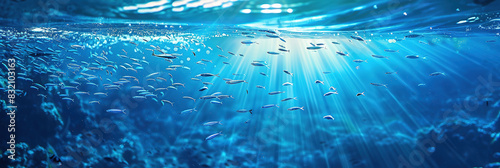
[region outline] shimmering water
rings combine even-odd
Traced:
[[[0,33],[2,101],[2,107],[6,114],[2,119],[2,146],[1,165],[33,167],[500,167],[500,154],[499,88],[500,78],[498,2],[476,1],[279,1],[133,1],[128,2],[110,1],[4,1]],[[15,60],[15,104],[9,103],[9,59]],[[14,126],[9,126],[10,118],[8,105],[17,105]],[[8,141],[16,141],[15,160],[11,160]],[[12,127],[16,129],[15,138],[10,137]]]

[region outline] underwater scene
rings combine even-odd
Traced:
[[[500,168],[500,1],[490,0],[308,0],[88,0],[81,1],[61,0],[1,0],[0,5],[0,79],[1,91],[0,102],[3,113],[0,118],[0,167],[12,168],[31,167],[68,168],[72,167],[99,168],[196,168],[200,167],[359,168]]]

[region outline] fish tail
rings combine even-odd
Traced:
[[[278,105],[274,105],[278,108],[280,107]]]
[[[219,77],[219,74],[215,74],[215,76]]]
[[[300,109],[304,111],[304,106],[300,108]]]
[[[218,124],[223,125],[220,120],[218,123]]]

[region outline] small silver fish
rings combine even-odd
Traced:
[[[330,120],[334,120],[333,116],[329,115],[323,116],[324,119]]]
[[[204,91],[208,89],[208,87],[204,86],[198,90],[200,91]]]
[[[290,98],[286,98],[281,100],[282,102],[290,100],[294,99],[292,100],[297,100],[296,97],[292,97]]]
[[[212,126],[218,124],[222,125],[221,122],[222,121],[209,121],[211,122],[207,122],[203,123],[203,126]]]
[[[347,53],[345,53],[341,51],[337,51],[336,53],[342,56],[349,56],[349,54]]]
[[[223,103],[219,101],[214,100],[209,102],[212,104],[217,104],[222,105]]]
[[[127,110],[123,109],[109,109],[107,110],[106,111],[106,112],[111,113],[121,113],[126,114],[125,111]]]
[[[372,55],[372,57],[377,58],[384,58],[389,59],[389,57],[388,56],[376,55]]]
[[[370,83],[371,85],[378,86],[383,86],[387,88],[387,84],[374,83]]]
[[[293,73],[292,73],[287,70],[283,70],[283,72],[289,75],[293,76]]]
[[[417,59],[420,57],[417,55],[407,55],[406,58],[413,59]]]
[[[365,41],[362,37],[358,36],[350,36],[351,38],[359,41]]]
[[[190,99],[194,101],[195,101],[197,100],[189,96],[183,96],[182,98],[186,99]]]
[[[338,92],[337,91],[333,92],[330,91],[330,92],[325,93],[324,96],[328,96],[334,94],[338,94]]]
[[[204,139],[206,140],[205,141],[211,140],[212,139],[220,135],[222,135],[222,131],[219,132],[211,135],[210,135]]]
[[[441,75],[446,76],[444,72],[435,72],[433,73],[432,73],[428,76],[437,76]]]
[[[270,104],[262,106],[262,108],[268,108],[275,107],[279,108],[279,106],[275,104]]]
[[[304,111],[304,107],[292,107],[287,109],[289,110],[287,111],[292,111],[299,110],[299,109]]]
[[[284,91],[275,91],[267,93],[270,95],[274,95],[278,94],[285,93]]]

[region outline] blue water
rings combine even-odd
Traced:
[[[406,167],[500,167],[500,101],[498,91],[500,87],[499,1],[340,1],[336,2],[320,1],[141,1],[133,2],[107,1],[4,1],[0,20],[2,108],[6,114],[1,119],[2,154],[0,160],[1,167]],[[9,102],[9,59],[15,59],[15,103]],[[15,126],[10,125],[9,105],[16,105]],[[15,160],[10,159],[12,152],[8,142],[15,139]],[[13,126],[17,132],[9,131]]]

